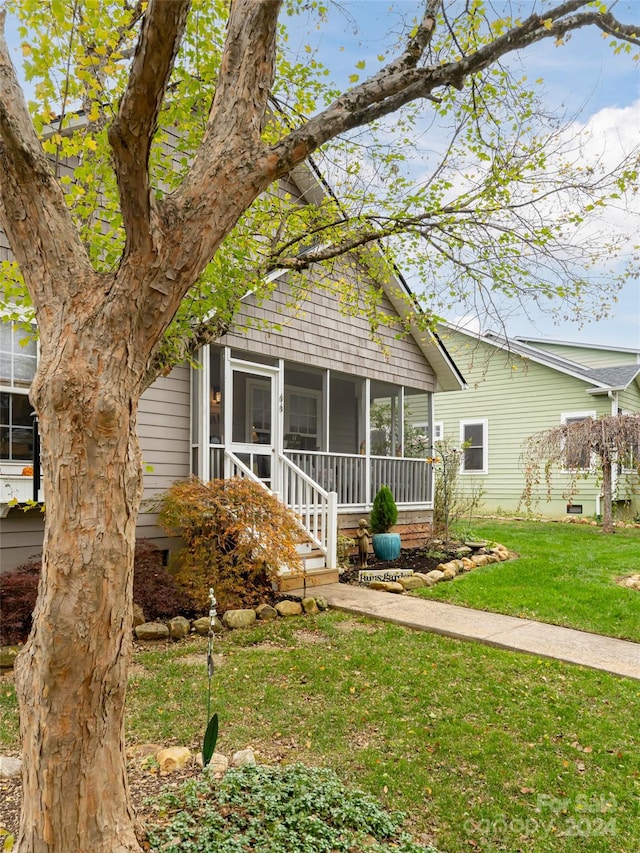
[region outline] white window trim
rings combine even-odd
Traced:
[[[293,395],[310,398],[316,400],[317,433],[315,437],[319,448],[323,448],[324,432],[324,424],[322,404],[323,397],[322,390],[316,389],[303,388],[299,386],[289,385],[285,385],[284,424],[284,435],[291,434],[290,423],[290,396]]]
[[[5,308],[0,308],[0,323],[19,327],[21,323],[33,322],[33,310],[19,308],[15,306]],[[0,458],[0,473],[11,476],[21,475],[22,470],[31,463],[31,459],[19,460],[12,460]],[[15,384],[0,379],[0,392],[15,395],[28,396],[31,388]],[[36,339],[35,370],[37,370],[40,357],[40,350],[39,341]],[[29,476],[30,481],[33,477],[25,474],[25,478]]]
[[[460,457],[460,473],[468,476],[479,475],[486,475],[488,472],[488,419],[484,418],[478,418],[474,419],[468,419],[460,421],[460,443],[461,449],[465,442],[464,431],[466,426],[477,425],[481,425],[483,432],[482,455],[482,469],[465,470],[465,459],[464,450],[461,450]]]
[[[560,418],[561,424],[566,424],[568,420],[584,420],[589,418],[596,419],[597,415],[593,409],[589,411],[583,411],[565,412],[561,413]],[[568,474],[572,474],[576,471],[587,472],[593,470],[594,466],[593,456],[591,456],[589,466],[582,468],[564,468],[563,466],[562,472]]]
[[[444,431],[442,421],[433,422],[432,440],[433,442],[442,440]],[[415,429],[424,431],[425,438],[429,433],[429,421],[417,421],[415,422],[411,422],[411,426]]]
[[[633,476],[638,474],[637,468],[634,466],[627,468],[620,464],[618,473],[625,476]],[[634,416],[640,414],[637,412],[633,412],[629,410],[622,410],[619,414],[630,416]],[[615,478],[616,469],[614,466],[614,476]],[[632,461],[634,457],[635,458],[632,452]]]

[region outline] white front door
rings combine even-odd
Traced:
[[[278,402],[279,398],[280,376],[278,369],[260,365],[252,365],[232,359],[230,363],[231,373],[231,399],[229,428],[231,437],[231,450],[248,467],[274,492],[278,489],[276,462],[276,453],[280,431]]]

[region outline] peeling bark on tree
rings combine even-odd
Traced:
[[[132,590],[136,519],[141,493],[141,461],[136,432],[136,414],[142,366],[127,343],[126,329],[114,322],[100,329],[86,324],[77,331],[68,330],[61,335],[55,357],[43,359],[31,395],[39,413],[44,452],[43,463],[45,493],[53,497],[47,504],[46,532],[41,589],[34,617],[34,630],[16,665],[16,688],[20,699],[24,770],[24,808],[17,851],[77,851],[113,853],[138,850],[124,764],[124,705],[132,637]]]

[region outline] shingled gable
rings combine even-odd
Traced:
[[[346,373],[366,373],[430,391],[455,391],[465,387],[464,378],[435,330],[421,329],[418,320],[422,309],[399,270],[389,267],[389,276],[379,282],[385,296],[380,308],[388,316],[398,316],[397,322],[379,328],[375,340],[365,315],[341,312],[337,295],[323,287],[316,273],[310,270],[307,274],[312,286],[308,290],[307,298],[293,311],[286,281],[286,270],[274,271],[271,276],[278,279],[278,286],[268,299],[260,302],[250,293],[244,299],[238,325],[258,319],[272,325],[272,329],[251,329],[251,346],[254,351],[273,356],[283,347],[308,363],[312,361],[319,367],[337,367],[339,362]],[[290,175],[290,189],[302,203],[318,204],[333,192],[314,164],[298,166]],[[220,341],[235,346],[247,346],[246,336],[232,332]],[[354,271],[346,269],[347,261],[337,262],[343,269],[344,277],[354,278]],[[368,277],[368,270],[361,265],[356,276]]]

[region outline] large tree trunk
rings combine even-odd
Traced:
[[[141,465],[135,426],[141,369],[132,359],[129,331],[112,321],[99,330],[93,318],[81,333],[69,327],[47,346],[31,394],[39,415],[42,438],[46,509],[44,564],[33,632],[17,661],[16,674],[23,753],[24,804],[17,852],[55,851],[59,853],[127,853],[138,850],[124,764],[124,704],[131,645],[133,560],[136,518],[141,494]]]

